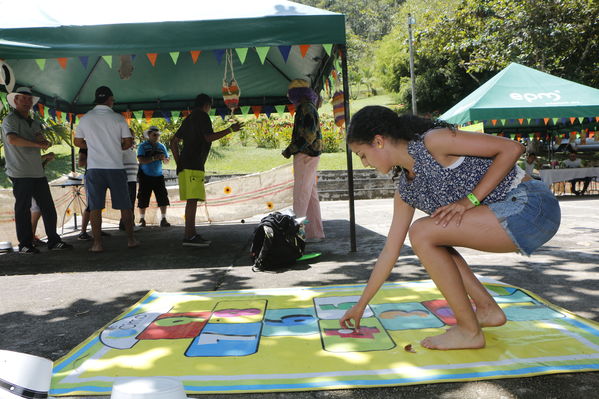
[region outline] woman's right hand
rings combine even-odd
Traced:
[[[362,317],[364,312],[364,308],[356,304],[352,308],[347,311],[340,320],[340,324],[341,328],[349,329],[353,329],[357,333],[359,333],[360,321]]]

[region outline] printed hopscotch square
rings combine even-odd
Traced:
[[[319,319],[324,320],[339,320],[345,313],[348,310],[358,302],[360,296],[332,296],[330,297],[318,297],[314,299],[315,308]],[[367,306],[363,315],[364,318],[372,317],[373,313],[369,306]]]
[[[370,305],[376,316],[381,322],[385,329],[390,330],[401,330],[416,329],[435,328],[442,327],[444,323],[419,302],[409,302],[411,303],[383,304],[376,304]]]
[[[340,353],[390,350],[396,346],[394,342],[383,327],[378,319],[371,317],[362,319],[360,325],[360,332],[358,333],[351,329],[344,329],[340,327],[338,320],[320,320],[319,323],[321,335],[325,351]]]

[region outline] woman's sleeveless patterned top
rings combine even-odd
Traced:
[[[415,177],[412,181],[408,180],[406,170],[402,171],[398,177],[397,189],[402,200],[413,207],[419,209],[428,214],[432,214],[437,208],[457,201],[467,196],[480,181],[492,163],[492,159],[488,158],[469,156],[463,157],[459,165],[446,168],[439,164],[432,156],[426,148],[423,140],[408,142],[408,152],[414,159],[414,171]],[[524,175],[516,164],[514,167],[499,184],[481,203],[489,204],[503,200],[509,191],[513,188],[515,182],[519,182]]]

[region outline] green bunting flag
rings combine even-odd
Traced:
[[[44,120],[48,120],[49,116],[49,108],[45,106],[44,107]]]
[[[179,55],[181,53],[177,52],[171,52],[169,53],[172,59],[174,64],[176,65],[177,63],[177,59],[178,61]]]
[[[258,54],[262,64],[264,64],[265,60],[269,50],[270,50],[270,47],[257,47],[255,48]]]
[[[244,64],[248,51],[248,48],[237,48],[235,49],[241,63],[242,64]]]
[[[332,49],[332,44],[324,44],[322,45],[324,49],[328,56],[329,55],[330,57]]]
[[[501,119],[500,122],[501,125],[505,126],[506,120],[505,119]]]
[[[36,59],[36,62],[39,68],[43,71],[45,69],[46,59]]]
[[[581,123],[582,124],[585,118],[583,117],[578,117],[579,123]]]
[[[552,118],[552,120],[555,126],[556,124],[557,126],[557,124],[559,120],[559,118]]]
[[[285,105],[276,105],[275,108],[278,114],[282,116],[284,115],[285,111]]]
[[[112,56],[108,55],[106,56],[102,56],[102,57],[107,64],[108,64],[109,68],[112,68]]]
[[[133,114],[136,120],[137,120],[140,124],[143,118],[143,111],[134,111]]]
[[[250,109],[250,106],[241,106],[240,108],[242,115],[247,115]]]
[[[216,110],[215,108],[211,108],[211,109],[208,114],[212,117],[213,116],[216,114]]]

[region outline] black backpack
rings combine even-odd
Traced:
[[[254,262],[253,271],[271,271],[285,268],[294,264],[298,258],[302,256],[305,248],[305,242],[300,234],[300,226],[293,217],[277,212],[273,212],[262,219],[260,223],[254,232],[250,251],[252,260]]]

